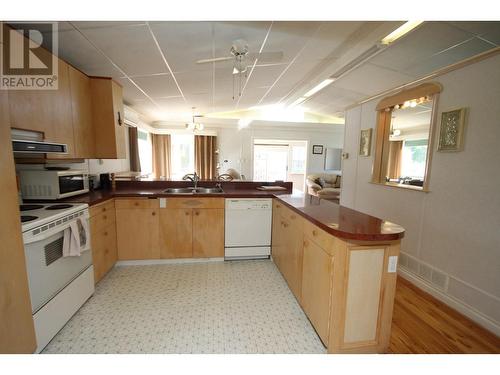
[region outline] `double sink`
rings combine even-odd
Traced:
[[[224,193],[223,189],[220,187],[184,187],[182,188],[169,188],[163,191],[163,193],[170,194],[220,194]]]

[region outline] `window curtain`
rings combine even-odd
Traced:
[[[152,134],[152,144],[153,160],[152,167],[155,178],[170,178],[171,172],[171,162],[170,158],[171,152],[171,136],[169,135]]]
[[[396,179],[401,177],[402,150],[403,146],[403,141],[389,141],[389,155],[387,172],[387,176],[391,179]]]
[[[141,170],[138,142],[138,129],[135,127],[129,127],[129,139],[130,161],[130,171],[136,172],[140,172]]]
[[[200,177],[202,179],[216,179],[216,136],[209,136],[195,135],[195,168],[196,172]]]

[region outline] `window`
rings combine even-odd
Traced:
[[[306,147],[304,146],[298,146],[294,145],[292,146],[291,147],[291,164],[290,173],[295,174],[301,174],[305,173],[306,161]]]
[[[141,167],[141,172],[144,174],[152,174],[152,148],[151,135],[147,132],[138,129],[138,144],[139,156]]]
[[[402,148],[401,175],[402,176],[407,178],[418,179],[423,181],[425,176],[425,171],[426,159],[428,144],[428,139],[421,139],[419,140],[405,140]]]
[[[194,164],[194,135],[190,134],[171,134],[171,165],[172,169],[171,178],[175,180],[180,180],[185,174],[193,173],[195,169]]]
[[[427,190],[430,153],[431,153],[433,118],[434,108],[438,94],[441,90],[441,85],[433,83],[427,83],[383,99],[377,107],[378,113],[378,120],[375,141],[375,153],[372,182],[417,190]]]

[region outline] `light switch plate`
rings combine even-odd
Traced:
[[[398,256],[389,256],[388,263],[388,268],[387,272],[390,273],[395,273],[397,270]]]
[[[167,200],[166,198],[159,198],[160,209],[161,208],[166,208]]]

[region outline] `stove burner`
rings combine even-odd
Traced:
[[[34,210],[38,209],[43,208],[43,205],[35,204],[23,204],[21,205],[20,206],[20,211],[25,211]]]
[[[53,205],[46,208],[46,210],[55,210],[71,208],[73,206],[69,204],[60,204],[58,205]]]
[[[23,215],[21,217],[21,221],[22,223],[35,220],[39,218],[37,216]]]

